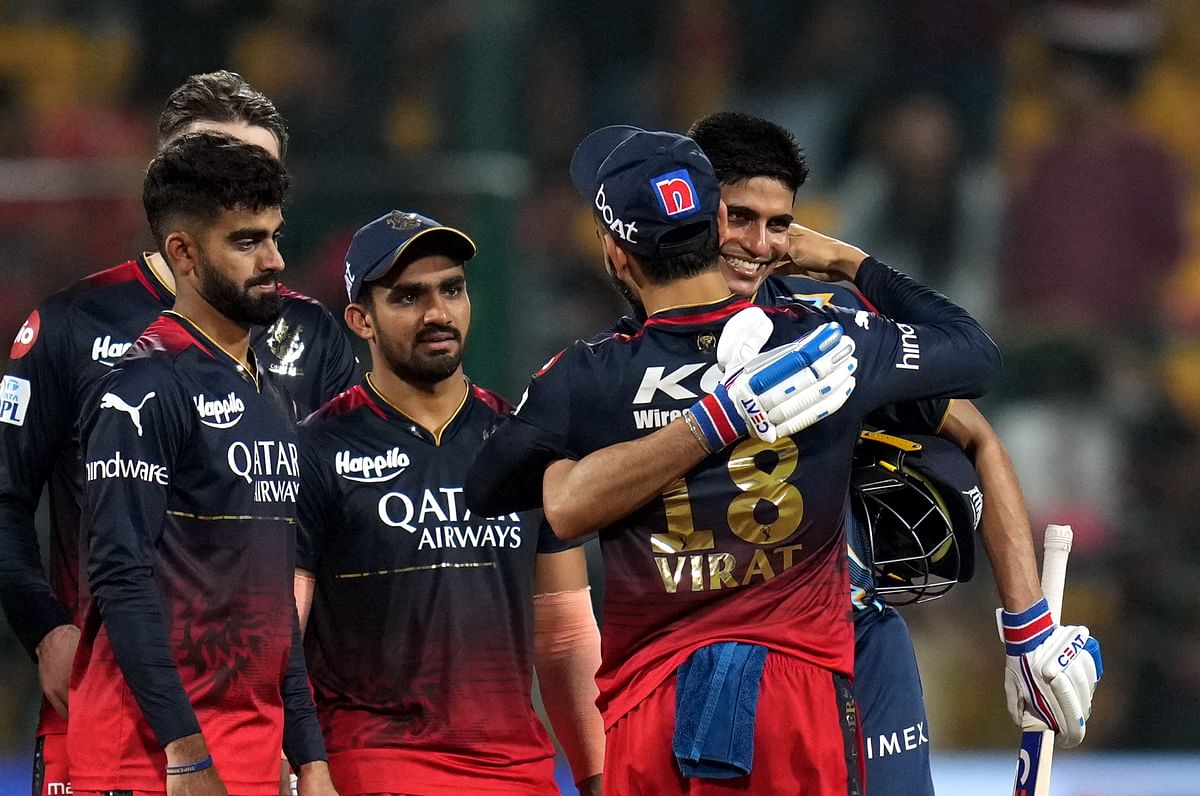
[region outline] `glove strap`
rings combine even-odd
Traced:
[[[1018,613],[1001,612],[1001,622],[1006,654],[1010,656],[1019,656],[1030,652],[1050,637],[1056,625],[1050,613],[1048,602],[1043,598],[1025,611]]]
[[[724,385],[717,386],[713,393],[697,401],[689,410],[695,419],[697,427],[707,442],[709,451],[719,450],[747,435],[747,427],[737,410]]]

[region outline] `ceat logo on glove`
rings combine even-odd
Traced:
[[[754,399],[741,399],[742,406],[745,411],[747,419],[756,431],[760,433],[766,433],[769,427],[768,415],[762,409]]]
[[[40,313],[35,309],[20,328],[13,342],[10,352],[10,359],[18,359],[24,356],[31,350],[37,339],[40,329]]]
[[[1081,633],[1073,639],[1067,647],[1062,650],[1057,659],[1059,666],[1064,668],[1069,665],[1079,652],[1085,649],[1085,643]]]
[[[680,169],[655,177],[651,181],[655,191],[655,195],[663,212],[669,217],[683,216],[695,212],[698,208],[697,195],[696,190],[686,169]]]

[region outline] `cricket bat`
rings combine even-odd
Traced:
[[[1049,796],[1054,739],[1053,731],[1026,730],[1022,734],[1013,789],[1013,796]],[[1073,532],[1069,525],[1052,525],[1046,527],[1042,576],[1042,587],[1054,622],[1059,623],[1065,580],[1066,566],[1072,543]]]

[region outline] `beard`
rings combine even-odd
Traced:
[[[461,365],[464,348],[462,334],[453,326],[431,325],[422,329],[413,340],[412,345],[406,348],[393,340],[379,339],[379,352],[389,368],[403,381],[416,385],[433,385],[453,376]],[[417,345],[435,336],[450,334],[459,345],[450,351],[433,354],[426,354],[418,349]]]
[[[240,286],[234,281],[226,277],[205,257],[201,254],[200,266],[196,269],[198,292],[213,308],[232,321],[246,327],[269,325],[279,318],[282,310],[282,299],[278,288],[273,292],[256,297],[249,292],[251,288],[276,282],[276,274],[270,273],[251,278]]]
[[[610,259],[605,254],[605,271],[611,285],[626,301],[630,305],[633,315],[640,321],[646,320],[647,315],[645,306],[638,296],[626,283],[617,276]]]

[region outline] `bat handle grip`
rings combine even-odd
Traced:
[[[1047,525],[1045,536],[1042,581],[1043,593],[1047,600],[1053,620],[1058,623],[1060,618],[1067,562],[1072,545],[1073,533],[1070,525]]]

